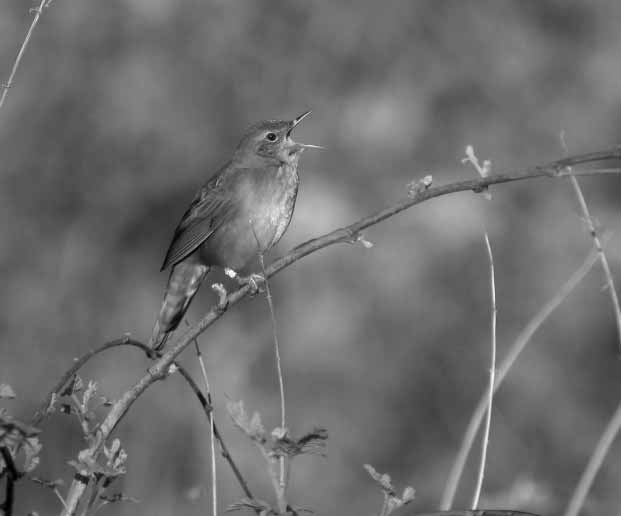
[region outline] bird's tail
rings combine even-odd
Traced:
[[[169,334],[177,328],[191,301],[210,268],[200,263],[181,262],[174,266],[171,272],[163,302],[149,342],[149,347],[155,350],[161,350],[165,344]]]

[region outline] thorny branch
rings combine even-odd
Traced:
[[[581,164],[613,160],[621,160],[621,146],[607,150],[568,157],[541,166],[537,166],[523,171],[503,174],[492,174],[486,177],[451,183],[442,186],[416,189],[411,196],[364,218],[346,227],[337,229],[322,236],[303,243],[284,256],[274,261],[266,270],[266,278],[270,277],[304,257],[323,248],[339,243],[358,241],[361,232],[409,208],[428,200],[453,193],[468,191],[481,192],[491,185],[542,177],[563,177],[568,175],[564,168]],[[231,307],[238,303],[250,293],[251,286],[245,285],[227,296],[226,303],[220,302],[209,311],[199,323],[187,330],[172,343],[166,353],[153,364],[142,378],[116,401],[100,426],[87,453],[95,460],[105,441],[110,435],[135,401],[152,383],[165,376],[168,369],[178,355]],[[85,483],[79,480],[73,480],[67,499],[67,509],[62,512],[64,516],[73,515],[87,487]],[[572,175],[600,175],[606,173],[621,173],[619,169],[574,170]]]

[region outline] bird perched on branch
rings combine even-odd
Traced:
[[[297,168],[300,155],[305,148],[318,148],[317,146],[300,144],[291,140],[291,132],[311,111],[307,111],[292,121],[263,121],[249,127],[229,162],[210,178],[198,192],[177,226],[161,270],[172,267],[163,302],[148,345],[158,351],[164,346],[170,333],[177,328],[192,299],[211,267],[218,266],[227,269],[232,275],[260,253],[264,253],[277,243],[288,227],[294,209],[299,183]]]

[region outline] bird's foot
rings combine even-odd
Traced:
[[[242,286],[248,285],[250,290],[249,291],[249,295],[254,296],[262,292],[260,285],[261,283],[265,283],[265,278],[262,274],[252,273],[250,275],[242,277],[238,275],[236,278],[237,282]]]
[[[247,276],[241,276],[234,270],[229,268],[225,268],[224,273],[229,277],[236,280],[240,286],[244,286],[248,285],[250,288],[249,294],[253,296],[261,292],[260,284],[265,282],[265,278],[262,274],[252,273]]]

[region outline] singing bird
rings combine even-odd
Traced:
[[[299,184],[297,168],[300,155],[305,148],[319,148],[315,146],[292,141],[291,132],[311,111],[307,111],[291,121],[262,121],[249,128],[238,145],[231,160],[210,178],[197,193],[178,225],[163,263],[161,270],[172,267],[163,302],[148,345],[155,350],[161,350],[170,334],[176,329],[205,276],[213,266],[223,267],[232,274],[245,266],[254,258],[272,248],[281,238],[289,225],[293,212]]]

